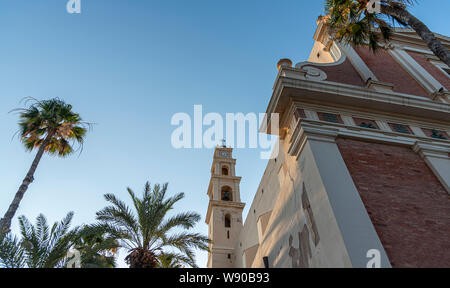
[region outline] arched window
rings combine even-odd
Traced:
[[[225,228],[231,228],[231,216],[230,214],[226,214],[225,219]]]
[[[227,166],[222,166],[222,175],[227,176],[229,175],[229,171]]]
[[[221,190],[221,200],[224,201],[233,201],[232,190],[229,186],[223,186]]]

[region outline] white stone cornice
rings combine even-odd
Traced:
[[[231,176],[219,175],[213,174],[211,177],[211,179],[215,179],[232,180],[238,182],[240,182],[242,178],[243,177],[237,176]]]
[[[306,102],[295,101],[293,105],[297,105],[306,111],[311,113],[306,113],[307,116],[305,120],[315,120],[320,121],[317,115],[317,111],[328,113],[341,115],[345,125],[350,126],[356,126],[356,124],[344,121],[345,116],[357,118],[368,119],[375,121],[381,130],[389,132],[393,132],[388,123],[396,123],[410,126],[411,128],[416,127],[421,132],[414,131],[414,134],[418,136],[422,136],[428,139],[430,138],[424,134],[421,128],[435,130],[446,131],[450,129],[450,123],[440,121],[430,122],[428,118],[409,118],[407,119],[398,113],[381,113],[384,111],[377,111],[372,109],[356,110],[351,107],[339,107],[326,105],[321,103],[313,104]],[[450,131],[446,132],[450,135]]]
[[[267,110],[267,114],[276,113],[284,113],[291,99],[300,101],[319,102],[327,101],[331,106],[334,103],[356,107],[367,108],[387,112],[408,115],[416,117],[423,117],[439,121],[450,121],[450,105],[446,103],[442,103],[434,102],[422,97],[395,92],[367,90],[367,88],[344,84],[335,82],[303,80],[281,76],[277,78],[274,93],[271,99]]]
[[[210,200],[209,203],[207,213],[205,219],[205,223],[209,225],[211,213],[212,213],[212,208],[215,207],[233,208],[238,209],[242,211],[245,208],[246,204],[241,202],[227,201],[214,200]]]

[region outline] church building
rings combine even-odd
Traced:
[[[214,155],[208,192],[210,198],[206,220],[209,226],[210,250],[207,268],[242,268],[383,267],[450,267],[450,69],[435,56],[421,39],[410,29],[396,28],[390,41],[374,53],[365,47],[357,48],[334,41],[323,18],[319,16],[317,29],[314,35],[315,43],[308,61],[293,65],[289,59],[280,60],[277,67],[279,71],[266,114],[279,113],[279,155],[269,161],[257,191],[242,191],[255,194],[245,221],[241,215],[245,205],[240,198],[240,177],[236,176],[236,164],[231,148],[217,146]],[[440,41],[450,50],[450,38],[436,33]]]

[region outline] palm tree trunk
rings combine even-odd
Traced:
[[[27,190],[29,185],[34,181],[34,174],[43,155],[45,151],[45,149],[48,145],[53,135],[48,135],[40,147],[28,172],[17,192],[13,200],[4,216],[0,221],[0,232],[9,233],[11,222],[15,214],[24,195]]]
[[[439,59],[445,63],[450,67],[450,53],[442,44],[437,38],[431,30],[421,21],[417,18],[411,14],[405,9],[399,6],[381,5],[381,12],[394,18],[398,20],[399,22],[407,24],[410,27],[424,40],[430,49]]]

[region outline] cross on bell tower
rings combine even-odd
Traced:
[[[225,139],[222,139],[222,146],[216,147],[214,154],[211,172],[211,178],[208,190],[209,202],[206,221],[209,227],[209,239],[213,241],[210,245],[210,252],[208,256],[207,268],[231,268],[235,266],[235,260],[234,250],[243,225],[242,218],[242,212],[245,206],[240,199],[240,185],[241,177],[237,177],[235,171],[236,159],[232,158],[233,148],[227,148]]]

